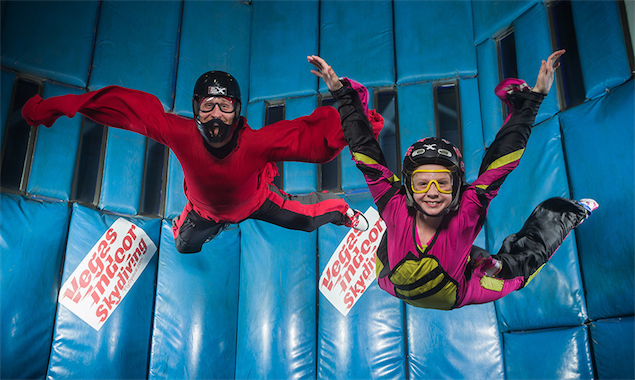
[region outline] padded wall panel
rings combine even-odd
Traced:
[[[406,379],[406,360],[403,303],[379,288],[375,280],[345,317],[320,293],[319,295],[318,338],[318,379]],[[348,231],[344,226],[325,225],[319,228],[319,268],[318,279],[337,247]],[[354,208],[364,211],[371,206],[375,207],[369,193],[346,196],[346,201]]]
[[[368,87],[373,86],[386,86],[394,84],[395,78],[393,35],[393,19],[392,2],[385,0],[375,1],[322,1],[320,5],[320,40],[319,53],[335,71],[339,75],[353,78]],[[319,92],[327,92],[328,88],[321,79],[319,85]]]
[[[50,129],[39,125],[30,175],[27,188],[27,192],[37,195],[68,201],[71,196],[74,175],[81,136],[81,126],[83,118],[79,117],[69,118],[63,117],[58,119]],[[80,94],[84,92],[45,82],[43,98],[69,94]]]
[[[283,185],[284,191],[293,194],[302,194],[317,190],[317,165],[312,163],[290,162],[285,162],[283,169]],[[285,103],[285,118],[289,120],[311,114],[315,110],[317,102],[316,96],[304,97],[287,99]]]
[[[479,1],[471,1],[473,16],[475,41],[478,45],[490,38],[496,37],[511,25],[512,21],[518,17],[535,3],[540,3],[540,0],[492,1],[477,0]],[[481,68],[479,63],[479,72]]]
[[[166,195],[165,218],[171,219],[177,216],[179,216],[187,203],[183,188],[183,184],[184,176],[182,168],[178,160],[172,150],[169,150],[168,170],[167,179]]]
[[[507,333],[503,334],[505,356],[505,364],[506,378],[513,379],[563,379],[567,378],[586,379],[594,379],[587,326],[578,326],[571,328],[519,333]]]
[[[619,9],[617,1],[573,1],[571,4],[574,21],[577,44],[587,98],[593,98],[627,81],[631,75],[625,41],[623,35]]]
[[[498,61],[496,44],[492,39],[487,39],[481,44],[477,46],[477,53],[479,72],[478,77],[479,95],[481,107],[481,116],[483,132],[483,142],[486,147],[490,146],[503,123],[502,102],[495,94],[493,89],[499,84]],[[504,4],[513,4],[517,2],[504,2]]]
[[[68,204],[33,201],[22,197],[0,194],[0,208],[2,216],[0,220],[0,287],[2,295],[0,302],[0,313],[2,317],[0,332],[0,377],[4,379],[15,378],[44,378],[46,374],[57,305],[57,295],[60,287],[59,274],[62,264],[70,214]]]
[[[86,1],[9,1],[3,18],[1,43],[2,47],[2,65],[30,74],[81,87],[86,86],[92,52],[99,2],[95,0]]]
[[[400,156],[402,160],[407,149],[419,139],[436,135],[436,130],[434,112],[433,89],[432,82],[397,87],[398,95],[399,128],[400,150]]]
[[[476,55],[473,34],[471,2],[461,1],[394,1],[395,49],[397,57],[397,83],[401,84],[445,78],[464,77],[469,77],[477,75],[476,62]],[[439,25],[442,21],[442,27],[429,27],[433,25]]]
[[[210,242],[203,245],[202,251],[195,254],[181,254],[175,249],[171,225],[168,220],[163,220],[161,229],[156,296],[149,375],[148,379],[227,379],[234,378],[238,311],[239,266],[240,256],[240,230],[234,227],[223,232]]]
[[[108,132],[102,184],[99,208],[109,211],[133,215],[138,214],[143,184],[143,175],[147,138],[133,132],[109,127]]]
[[[314,67],[307,62],[307,55],[317,54],[318,24],[318,1],[314,0],[296,1],[282,1],[254,0],[251,4],[253,8],[251,47],[249,58],[250,78],[249,101],[307,95],[315,92],[315,84],[316,78],[309,70]],[[244,95],[245,103],[248,98]]]
[[[544,4],[541,2],[532,7],[525,13],[513,22],[516,53],[518,78],[525,80],[530,87],[535,86],[536,81],[542,60],[546,60],[552,52],[550,32],[548,22],[548,15]],[[559,111],[557,84],[555,80],[552,88],[542,104],[536,117],[536,123],[539,123],[549,118]]]
[[[98,332],[63,306],[58,306],[48,373],[48,378],[79,378],[90,379],[123,378],[135,379],[147,377],[157,262],[156,253],[141,275]],[[74,204],[66,251],[66,255],[61,284],[65,282],[97,241],[120,216],[105,214]],[[161,221],[157,219],[127,219],[146,232],[158,248]]]
[[[241,89],[242,103],[246,104],[249,97],[249,78],[251,20],[252,8],[250,4],[234,0],[219,0],[217,1],[184,1],[181,31],[179,46],[179,56],[176,85],[174,112],[181,115],[192,117],[192,97],[193,89],[197,79],[207,71],[218,70],[227,72],[235,77]],[[209,21],[202,21],[201,15],[208,15]]]
[[[623,318],[600,320],[591,323],[590,328],[593,347],[594,360],[598,379],[631,379],[635,378],[635,362],[632,360],[635,356],[635,337],[634,318],[632,317]]]
[[[588,102],[562,113],[561,120],[571,191],[575,198],[593,198],[599,202],[600,208],[593,213],[592,217],[577,229],[576,234],[590,317],[594,319],[626,316],[635,314],[635,283],[633,275],[635,268],[633,256],[635,249],[634,235],[635,223],[633,216],[635,193],[633,142],[635,138],[635,95],[634,82],[631,80],[604,97]],[[611,186],[604,186],[599,181],[599,176],[611,176]]]
[[[89,89],[94,90],[110,85],[118,85],[150,93],[158,97],[166,109],[171,109],[172,105],[178,36],[178,29],[180,25],[182,1],[118,1],[108,0],[101,3],[98,28]]]
[[[546,122],[534,127],[525,152],[518,167],[510,174],[502,185],[498,196],[492,201],[488,217],[487,239],[492,255],[499,251],[504,238],[518,231],[537,205],[547,199],[556,196],[569,198],[569,192],[558,119],[552,118]],[[585,322],[587,315],[574,237],[575,231],[567,239],[541,271],[526,287],[496,302],[502,331],[519,330],[578,325]]]
[[[460,111],[462,134],[462,148],[461,153],[463,154],[465,163],[465,177],[468,182],[472,182],[478,178],[478,174],[481,162],[484,155],[483,128],[481,121],[478,79],[474,78],[459,81],[458,88],[460,99]]]
[[[317,232],[309,233],[289,230],[267,223],[250,219],[240,224],[242,236],[241,241],[240,280],[236,367],[235,379],[282,378],[280,379],[315,378],[316,356],[316,283],[316,246]]]
[[[1,71],[0,88],[0,149],[3,143],[8,123],[8,119],[10,111],[12,100],[13,86],[14,88],[15,73],[3,70]],[[5,3],[1,4],[4,6]]]
[[[411,379],[432,379],[447,378],[454,379],[463,378],[505,379],[503,363],[503,347],[500,333],[498,329],[494,304],[490,303],[482,305],[473,305],[450,311],[432,310],[406,306],[408,339],[408,354]]]

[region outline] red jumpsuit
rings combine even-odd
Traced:
[[[228,223],[237,223],[249,218],[264,220],[289,228],[311,231],[325,223],[346,224],[348,206],[344,200],[333,194],[313,193],[305,197],[291,197],[271,184],[277,172],[274,162],[297,161],[313,163],[325,163],[336,157],[346,144],[342,131],[338,112],[333,107],[319,107],[311,115],[288,121],[281,121],[253,131],[242,116],[234,136],[235,148],[222,159],[213,156],[192,119],[165,112],[159,100],[151,94],[115,86],[79,95],[64,95],[43,100],[40,96],[32,97],[23,108],[23,117],[30,126],[42,125],[50,127],[59,116],[73,117],[77,112],[101,124],[137,132],[169,147],[180,161],[184,176],[184,190],[188,203],[179,219],[182,224],[193,209],[199,218],[190,227],[210,230],[197,238],[194,247],[184,248],[183,252],[198,252],[204,241],[219,232]],[[383,125],[381,116],[374,114],[370,116],[377,136]],[[174,231],[176,239],[181,224]]]

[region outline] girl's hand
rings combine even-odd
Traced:
[[[311,73],[323,79],[327,86],[330,91],[335,91],[341,88],[342,84],[332,68],[332,67],[327,64],[325,60],[320,57],[315,55],[307,56],[308,61],[315,66],[319,71],[311,70]]]

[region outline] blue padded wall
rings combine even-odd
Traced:
[[[395,45],[397,68],[397,84],[403,84],[433,79],[476,76],[477,72],[475,47],[473,35],[471,2],[461,1],[394,1]],[[439,22],[443,19],[443,26],[436,28],[428,27]],[[452,29],[452,33],[447,32]]]
[[[134,215],[139,212],[140,205],[147,138],[141,135],[130,131],[109,127],[107,137],[102,186],[99,207],[104,210]]]
[[[536,4],[513,22],[516,49],[518,78],[525,80],[530,87],[534,87],[542,60],[546,60],[549,55],[554,51],[551,44],[547,10],[543,4]],[[539,123],[551,117],[559,111],[557,85],[554,81],[553,87],[547,96],[544,100],[536,117],[536,123]]]
[[[172,108],[175,68],[182,3],[177,1],[117,1],[107,0],[101,2],[99,21],[89,85],[90,91],[110,85],[118,85],[151,93],[159,98],[166,109]],[[134,45],[128,42],[132,35],[135,41]],[[156,20],[161,20],[159,29]]]
[[[166,194],[165,218],[171,219],[181,214],[182,211],[187,204],[187,200],[184,194],[183,185],[184,174],[180,164],[174,153],[170,150],[169,152]]]
[[[315,92],[316,77],[309,71],[313,66],[307,63],[307,55],[317,54],[318,28],[318,10],[319,2],[314,0],[298,1],[282,1],[256,0],[252,2],[253,8],[251,47],[249,58],[250,75],[249,101],[296,96],[308,95]],[[247,98],[243,95],[245,104]],[[247,88],[243,87],[246,93]]]
[[[316,361],[316,285],[317,281],[316,266],[316,246],[317,232],[290,231],[261,221],[247,220],[241,224],[241,246],[239,302],[236,365],[235,379],[283,378],[314,378]]]
[[[249,81],[250,43],[252,8],[248,3],[233,0],[220,0],[216,1],[184,1],[179,48],[178,64],[174,108],[174,112],[181,115],[192,117],[192,95],[195,82],[205,72],[213,70],[219,70],[227,72],[235,77],[241,88],[242,103],[246,104],[249,97]],[[201,15],[210,15],[212,22],[201,20]]]
[[[27,191],[32,194],[68,201],[71,197],[73,181],[81,136],[81,126],[83,118],[79,117],[70,118],[62,117],[50,128],[39,126]],[[69,94],[80,94],[84,91],[75,90],[49,83],[45,83],[43,97],[48,98],[54,96]]]
[[[594,98],[628,80],[631,76],[625,41],[623,36],[621,23],[617,22],[620,18],[617,1],[575,1],[571,3],[574,25],[582,25],[575,29],[580,58],[587,98]],[[633,27],[633,21],[631,17],[631,27]],[[605,38],[606,34],[613,37]]]
[[[2,65],[24,72],[81,87],[85,87],[87,83],[99,4],[97,0],[85,1],[9,1],[4,9],[1,41],[2,49]]]
[[[154,295],[157,266],[157,255],[156,253],[134,285],[99,331],[95,330],[65,307],[59,305],[55,321],[55,328],[47,376],[53,378],[80,378],[93,379],[116,378],[146,378],[148,371],[148,362],[153,314]],[[119,217],[114,215],[105,214],[74,204],[69,231],[61,283],[64,283],[98,240]],[[145,231],[158,248],[161,219],[147,219],[131,218],[130,221]]]
[[[283,188],[285,192],[292,194],[300,194],[312,192],[317,190],[317,165],[299,162],[285,162],[283,168]],[[308,115],[314,110],[317,103],[316,95],[307,97],[301,97],[288,99],[285,104],[285,119],[289,120]]]
[[[633,360],[635,353],[633,341],[635,338],[635,330],[634,317],[630,317],[600,320],[593,322],[590,326],[591,338],[594,356],[594,360],[597,370],[597,378],[604,379],[631,379],[635,378],[635,363]]]
[[[566,171],[558,120],[557,116],[534,127],[525,152],[518,167],[511,173],[501,187],[499,194],[492,202],[488,216],[487,233],[488,247],[492,253],[496,253],[500,248],[505,237],[518,231],[536,206],[543,201],[554,196],[569,197]],[[578,325],[584,322],[587,316],[574,237],[574,230],[538,275],[524,288],[496,302],[499,319],[504,330],[531,329]]]
[[[395,78],[392,13],[392,1],[378,0],[376,1],[322,1],[320,5],[320,40],[319,53],[334,69],[338,75],[350,77],[367,86],[388,86],[394,84]],[[320,80],[319,85],[319,92],[327,92],[328,90],[324,82]]]
[[[424,309],[406,306],[410,372],[411,378],[417,379],[422,378],[449,378],[453,379],[464,378],[505,379],[502,341],[498,328],[494,304],[483,305],[473,305],[447,312],[443,311]]]
[[[547,379],[556,378],[560,379],[569,378],[594,379],[590,353],[590,344],[587,326],[579,326],[575,327],[549,330],[512,333],[504,333],[506,373],[508,379]]]
[[[635,223],[633,216],[635,192],[633,145],[635,130],[635,87],[632,79],[605,96],[563,112],[561,119],[571,194],[576,198],[593,198],[599,202],[600,208],[595,211],[588,223],[583,223],[576,232],[578,246],[590,319],[626,316],[635,314],[635,264],[633,256],[635,245],[633,234]],[[600,173],[611,173],[611,186],[603,186],[598,183]]]
[[[480,44],[490,38],[496,37],[510,26],[513,20],[517,18],[530,7],[537,3],[542,3],[542,0],[520,0],[512,1],[480,0],[471,2],[474,24],[474,36],[476,44]],[[479,62],[479,78],[483,69],[490,69],[487,67],[481,66]]]
[[[477,179],[481,161],[484,154],[484,147],[480,109],[478,81],[476,78],[458,80],[458,86],[460,109],[460,114],[462,129],[462,152],[465,163],[465,178],[469,183]]]
[[[60,283],[59,274],[63,259],[70,214],[69,205],[62,203],[53,203],[29,200],[19,196],[0,194],[0,209],[2,213],[2,222],[0,226],[0,260],[2,264],[0,275],[0,287],[2,294],[0,301],[0,313],[2,317],[0,332],[0,377],[4,379],[15,378],[44,378],[46,374],[57,305],[57,296]]]
[[[404,379],[407,373],[403,303],[379,288],[375,280],[345,317],[320,293],[319,298],[318,331],[318,350],[317,377],[323,379],[381,379],[385,378]],[[319,230],[318,248],[319,252],[319,278],[335,250],[348,231],[347,228],[324,224]],[[345,200],[353,207],[364,211],[369,207],[374,205],[369,193],[345,196]]]
[[[430,81],[425,83],[397,87],[398,97],[398,107],[400,128],[399,132],[400,146],[401,148],[400,157],[403,157],[408,147],[418,140],[427,137],[436,135],[436,130],[434,114],[433,91],[433,87]]]
[[[161,244],[159,248],[159,256],[150,365],[148,379],[183,379],[187,378],[218,379],[234,378],[238,310],[239,268],[240,256],[240,230],[234,227],[225,231],[210,243],[204,245],[201,253],[182,255],[175,249],[171,225],[168,220],[164,220],[161,229]]]
[[[499,84],[498,61],[496,43],[491,39],[487,39],[477,47],[477,54],[479,70],[478,81],[481,110],[481,116],[483,136],[483,146],[490,146],[503,123],[502,102],[495,94],[494,89]],[[505,2],[505,4],[510,3],[517,3],[515,2]]]

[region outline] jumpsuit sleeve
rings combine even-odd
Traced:
[[[324,106],[318,108],[310,115],[291,120],[283,120],[266,126],[257,131],[259,138],[263,145],[267,146],[268,155],[267,159],[272,162],[279,161],[296,161],[314,163],[327,163],[336,157],[346,145],[346,141],[342,131],[339,113],[334,107]],[[371,135],[377,136],[383,127],[383,118],[377,114],[373,114]]]
[[[116,86],[110,86],[102,89],[78,95],[71,94],[48,98],[44,100],[38,95],[29,99],[22,109],[22,116],[30,126],[44,125],[50,128],[59,117],[64,116],[71,118],[79,113],[100,124],[132,131],[151,138],[167,146],[163,132],[166,129],[162,126],[170,123],[170,115],[166,114],[160,101],[153,95],[139,91]]]
[[[401,188],[401,183],[398,177],[388,169],[385,158],[371,126],[371,121],[375,118],[382,118],[371,109],[368,119],[365,115],[359,96],[355,90],[344,79],[343,87],[332,93],[338,104],[344,138],[349,146],[352,155],[357,167],[362,173],[380,213],[382,214],[388,202]]]
[[[486,152],[479,171],[479,177],[472,185],[476,190],[481,206],[486,207],[497,194],[502,184],[509,173],[517,167],[526,147],[536,115],[545,95],[533,92],[526,88],[521,91],[516,91],[508,95],[508,99],[512,105],[512,112],[496,136],[493,142]]]

